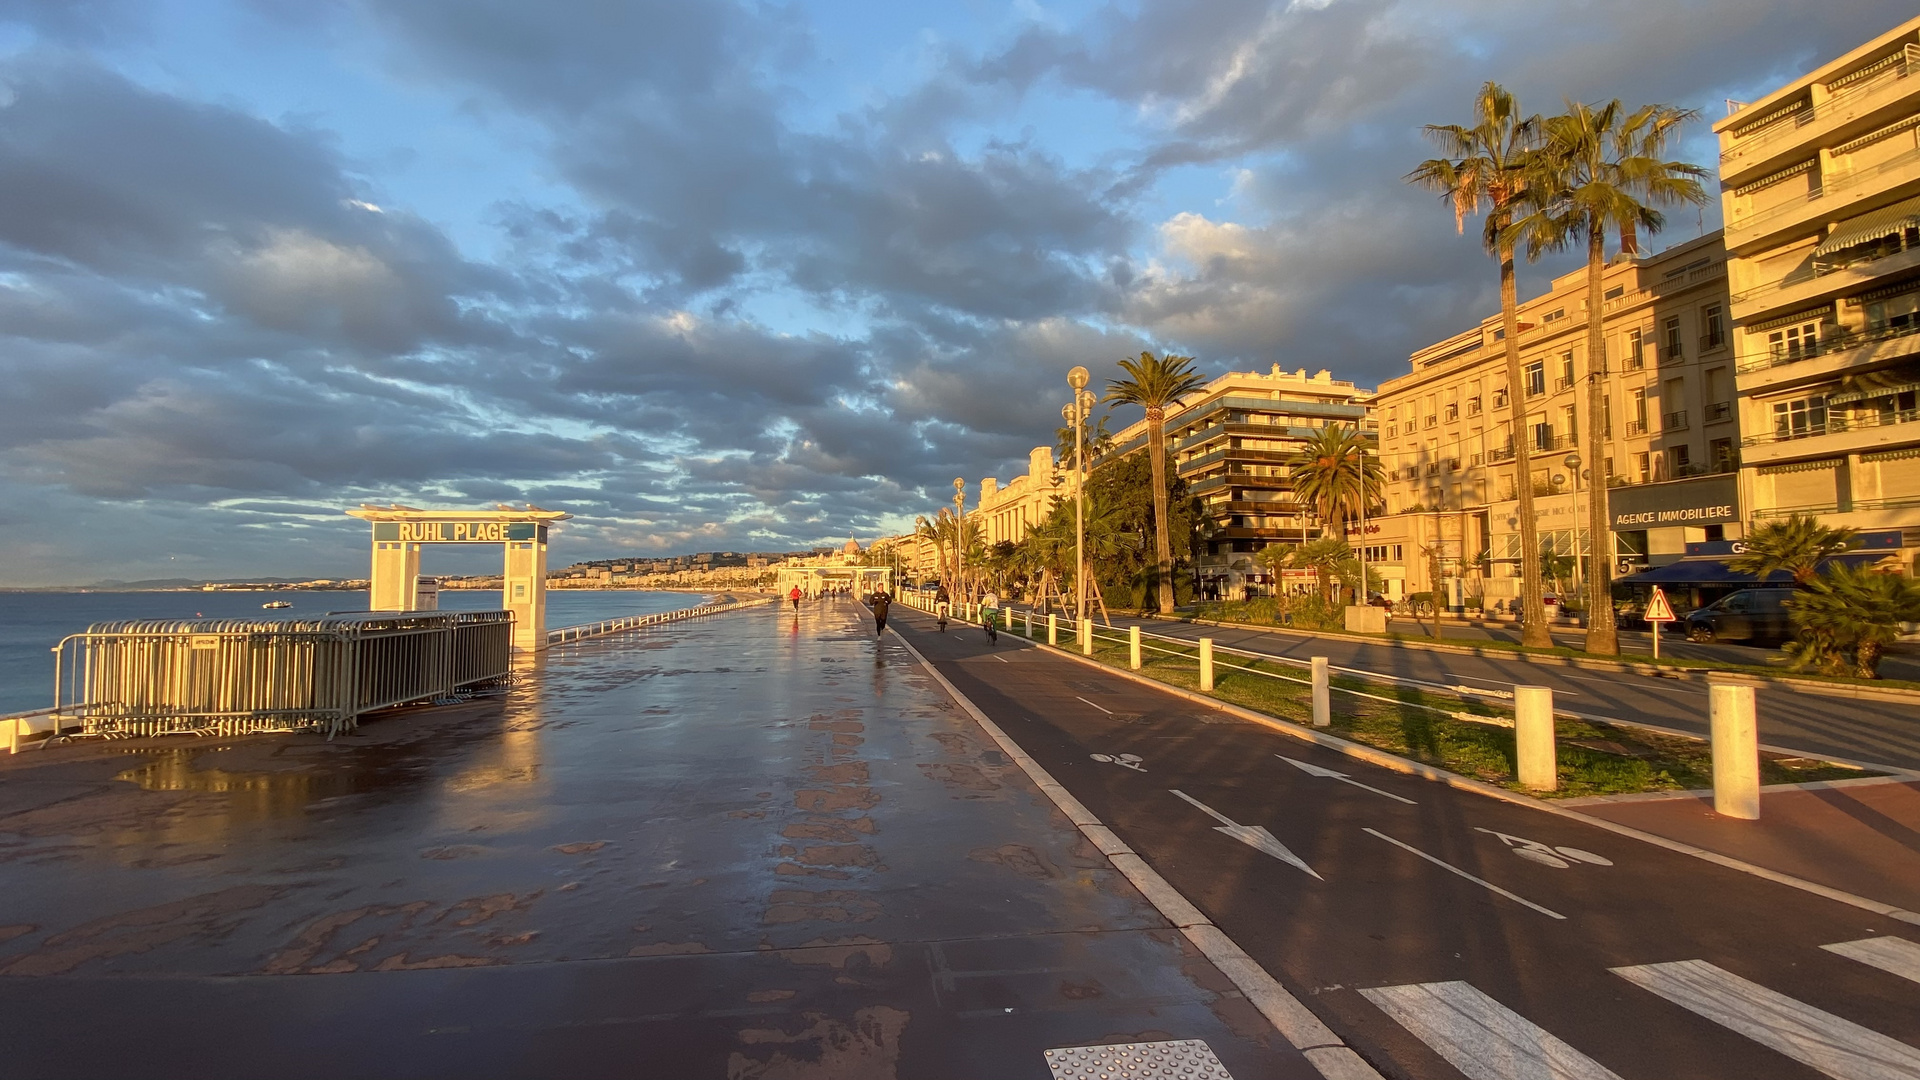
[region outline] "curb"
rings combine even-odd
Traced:
[[[1027,775],[1131,884],[1220,971],[1327,1080],[1384,1080],[1379,1074],[1264,969],[1121,840],[964,695],[895,628],[890,629],[912,657]]]
[[[1342,738],[1306,728],[1196,692],[1162,683],[1066,650],[1020,639],[1023,643],[1180,698],[1215,709],[1304,741],[1311,742],[1390,770],[1438,782],[1448,786],[1572,820],[1699,859],[1913,925],[1920,926],[1920,912],[1911,911],[1691,845],[1556,805]],[[934,671],[944,686],[951,686]]]
[[[1742,671],[1716,671],[1705,668],[1675,667],[1641,662],[1567,657],[1500,649],[1487,649],[1471,645],[1288,628],[1183,616],[1166,621],[1314,638],[1324,638],[1396,648],[1403,648],[1587,670],[1628,673],[1652,677],[1698,680],[1708,677],[1772,686],[1791,692],[1817,694],[1823,696],[1920,704],[1920,690],[1864,687]]]

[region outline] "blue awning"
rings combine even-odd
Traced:
[[[1684,584],[1745,585],[1790,585],[1794,578],[1785,570],[1775,570],[1763,583],[1754,575],[1734,571],[1720,559],[1689,558],[1615,579],[1615,585],[1665,585]],[[1851,552],[1823,559],[1820,565],[1822,569],[1836,560],[1851,565],[1874,562],[1886,556],[1882,552]]]

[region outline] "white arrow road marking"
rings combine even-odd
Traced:
[[[1518,856],[1540,864],[1558,868],[1566,868],[1572,864],[1568,861],[1604,866],[1613,866],[1612,861],[1598,854],[1572,847],[1553,847],[1537,841],[1476,826],[1475,830],[1498,838]]]
[[[1363,830],[1438,866],[1525,906],[1558,920],[1565,920],[1565,916],[1528,900],[1450,864],[1414,847],[1370,827]]]
[[[1171,789],[1172,793],[1224,824],[1214,829],[1298,868],[1319,880],[1325,880],[1320,875],[1263,827],[1241,825],[1179,790]]]
[[[1089,758],[1098,762],[1116,764],[1142,773],[1146,771],[1140,763],[1144,760],[1139,755],[1127,754],[1110,755],[1098,753],[1092,753]]]
[[[1281,755],[1274,755],[1312,776],[1323,778],[1332,778],[1408,805],[1418,805],[1415,801],[1356,781],[1340,772]]]

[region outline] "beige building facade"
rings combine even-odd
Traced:
[[[1000,542],[1018,543],[1025,538],[1028,528],[1039,524],[1050,512],[1054,498],[1068,493],[1069,473],[1055,465],[1052,450],[1046,447],[1036,447],[1029,453],[1029,471],[1002,487],[996,478],[990,477],[981,480],[974,507],[968,511],[969,517],[978,515],[983,541],[988,548]]]
[[[1716,232],[1647,256],[1618,256],[1605,268],[1600,298],[1605,340],[1606,457],[1597,465],[1586,458],[1587,291],[1585,266],[1555,279],[1547,293],[1519,305],[1524,394],[1517,408],[1509,402],[1503,332],[1497,311],[1476,327],[1412,354],[1411,372],[1382,384],[1373,403],[1385,472],[1387,517],[1349,527],[1349,540],[1385,578],[1389,596],[1429,590],[1437,562],[1441,587],[1457,607],[1468,597],[1482,597],[1487,611],[1505,613],[1516,608],[1521,574],[1517,484],[1531,483],[1542,549],[1569,560],[1568,573],[1546,587],[1557,593],[1576,591],[1594,551],[1611,560],[1616,574],[1680,559],[1688,542],[1737,539],[1741,533],[1737,478],[1740,448],[1725,256]],[[1587,505],[1597,481],[1609,489],[1611,533],[1596,545],[1587,527]]]
[[[1745,436],[1740,477],[1743,499],[1758,522],[1799,512],[1875,534],[1874,547],[1896,550],[1910,570],[1920,558],[1920,256],[1920,23],[1919,17],[1735,111],[1715,125],[1720,143],[1739,407]]]

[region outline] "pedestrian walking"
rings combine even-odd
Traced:
[[[990,588],[982,598],[982,623],[990,644],[997,644],[997,633],[996,622],[999,605],[999,599],[995,591]]]
[[[938,627],[940,632],[944,633],[947,625],[951,603],[951,598],[944,584],[940,584],[937,589],[934,597],[935,610]]]
[[[802,596],[802,589],[796,584],[790,592],[789,597],[793,610],[797,613]]]
[[[884,632],[891,600],[889,595],[885,590],[875,592],[872,602],[872,609],[874,616],[876,628],[876,638]]]

